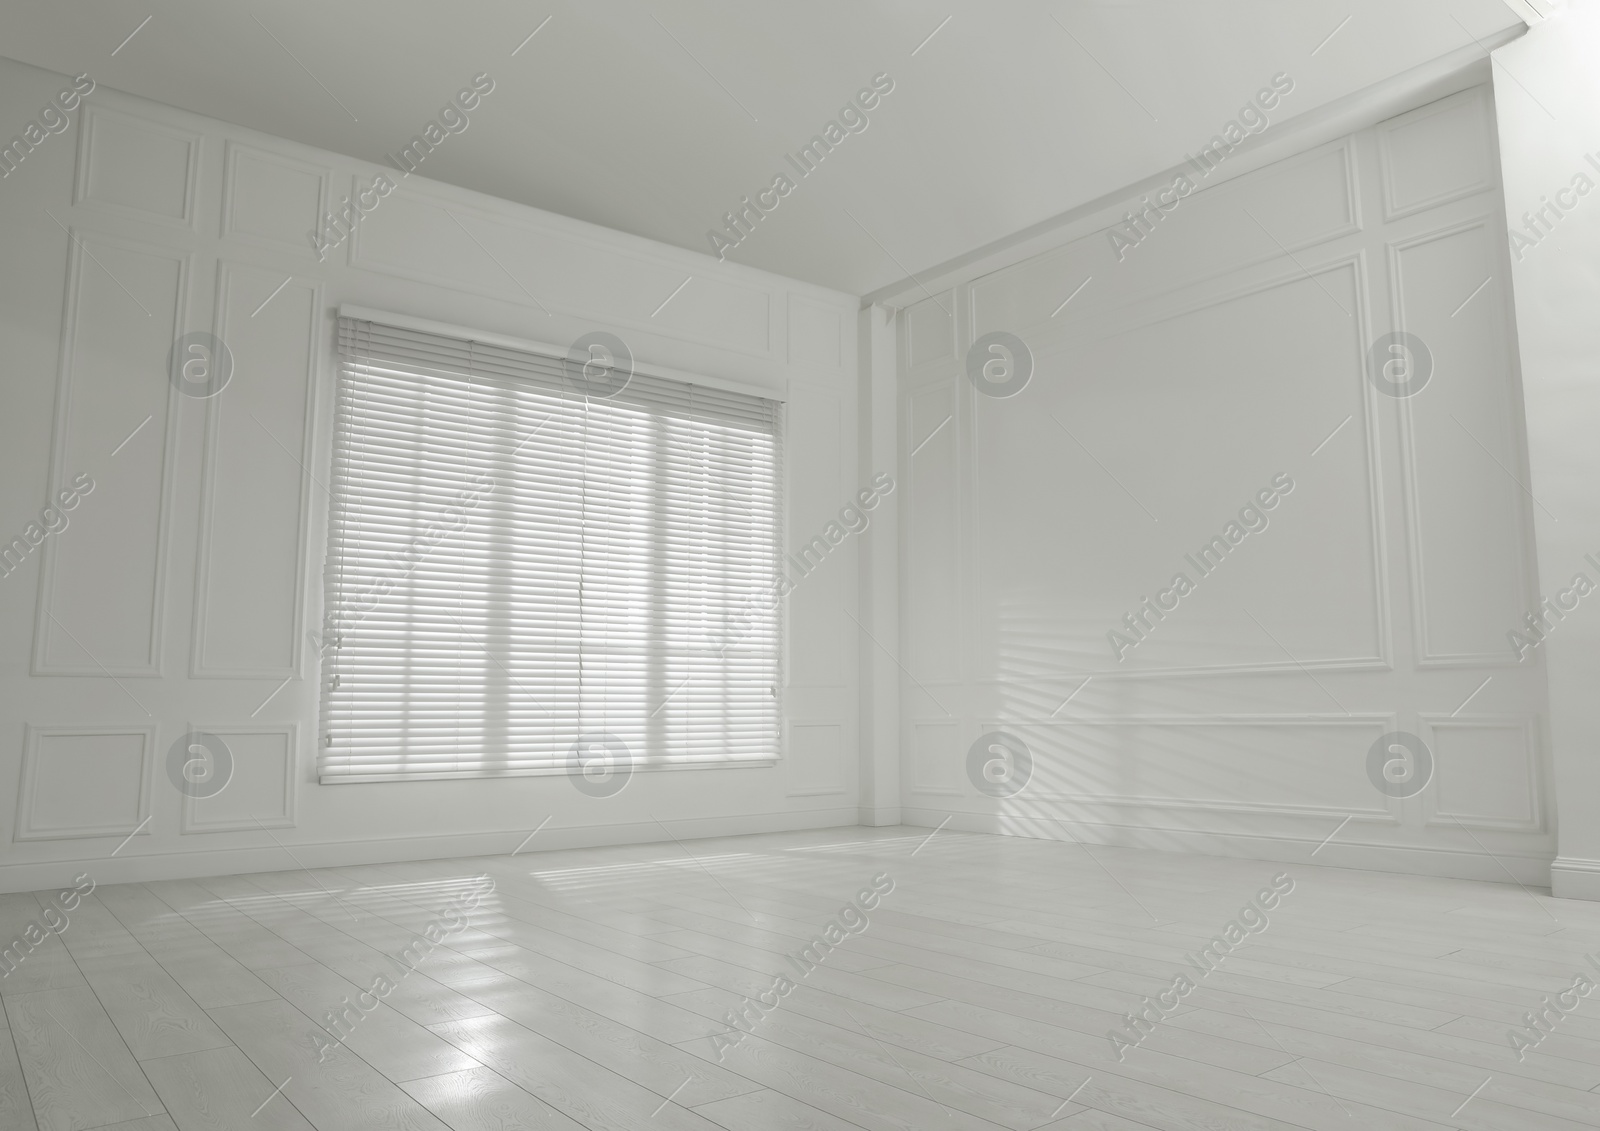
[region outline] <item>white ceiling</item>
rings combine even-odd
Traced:
[[[275,0],[225,4],[210,0],[8,0],[0,11],[0,54],[190,110],[374,162],[400,147],[475,73],[488,72],[497,84],[465,131],[432,154],[421,172],[438,180],[708,253],[707,229],[787,168],[782,156],[807,142],[872,75],[886,71],[896,83],[862,134],[851,136],[736,248],[729,259],[863,295],[1174,165],[1200,146],[1278,71],[1297,83],[1281,112],[1298,115],[1519,23],[1502,0],[1101,0],[1097,2],[841,0],[731,4],[632,0],[429,0]]]

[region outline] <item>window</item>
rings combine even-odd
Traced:
[[[325,608],[319,773],[324,783],[569,772],[604,749],[634,768],[766,763],[778,756],[781,620],[776,598],[781,551],[782,406],[778,401],[637,373],[612,397],[584,396],[583,378],[554,356],[354,318],[341,318]]]

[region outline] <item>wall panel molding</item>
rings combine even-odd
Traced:
[[[1418,465],[1417,409],[1412,402],[1428,393],[1426,386],[1418,395],[1398,400],[1404,526],[1407,542],[1407,575],[1412,613],[1410,625],[1418,668],[1516,668],[1521,661],[1508,646],[1479,651],[1447,651],[1437,648],[1431,618],[1432,610],[1425,573],[1427,561]],[[1404,253],[1471,233],[1480,233],[1490,265],[1489,288],[1473,300],[1498,313],[1506,308],[1492,282],[1504,258],[1495,252],[1500,243],[1491,231],[1492,215],[1478,215],[1469,219],[1450,221],[1386,244],[1392,323],[1398,330],[1411,330],[1418,322],[1407,309]],[[1519,491],[1512,504],[1515,524],[1526,525],[1522,495],[1528,491],[1515,469],[1526,464],[1514,433],[1503,457],[1510,457],[1512,464],[1482,448],[1484,437],[1475,434],[1457,419],[1470,458],[1489,459],[1499,466],[1490,476],[1507,475]],[[1517,592],[1509,602],[1503,628],[1491,630],[1498,642],[1504,631],[1521,626],[1520,613],[1538,604],[1530,544],[1514,546]],[[1511,389],[1497,390],[1502,404],[1511,409]],[[1457,386],[1492,393],[1496,390],[1479,385],[1464,385],[1458,379]],[[1460,280],[1464,291],[1472,286],[1470,280]],[[1515,361],[1509,356],[1503,360],[1508,369]]]
[[[88,102],[85,106],[80,127],[78,158],[73,191],[73,204],[194,232],[199,230],[197,191],[201,163],[202,135],[150,118]],[[152,183],[160,155],[154,147],[165,142],[171,159],[183,162],[181,170],[167,169],[164,183]],[[141,206],[129,198],[142,189],[151,203],[163,195],[168,212]]]
[[[188,793],[182,796],[179,831],[182,835],[295,827],[297,823],[299,725],[295,723],[277,724],[198,723],[190,722],[189,733],[202,732],[217,736],[228,746],[233,760],[232,778],[215,797],[226,798],[232,809],[239,810],[238,793],[258,784],[275,786],[280,792],[271,805],[258,809],[253,803],[247,803],[248,814],[241,816],[206,816],[206,810],[217,807],[209,798],[198,798]],[[249,771],[240,764],[244,759],[259,755],[259,751],[248,751],[239,740],[252,736],[279,737],[283,739],[282,767],[277,770]]]
[[[243,242],[315,260],[316,254],[308,237],[286,216],[251,216],[247,214],[249,207],[270,208],[271,204],[256,201],[248,195],[255,187],[252,182],[252,166],[259,167],[258,177],[269,170],[281,177],[278,183],[261,185],[260,190],[280,206],[286,187],[281,178],[301,177],[315,182],[310,198],[312,212],[304,218],[305,232],[319,230],[323,216],[331,207],[330,195],[332,174],[330,169],[281,153],[229,139],[224,147],[224,166],[219,234],[223,239]],[[275,221],[286,225],[282,236],[269,231]]]
[[[156,756],[156,729],[155,724],[25,726],[18,794],[14,841],[81,839],[149,835],[145,822],[151,817],[151,794]],[[115,798],[104,795],[113,763],[133,759],[134,765],[121,767],[123,780],[132,778],[133,792]],[[76,739],[101,739],[120,738],[136,740],[136,747],[117,750],[107,743],[86,743],[77,750],[48,750]],[[84,820],[84,808],[102,818]]]
[[[177,425],[180,394],[167,379],[168,356],[187,319],[192,256],[128,239],[74,228],[69,233],[66,309],[62,321],[55,410],[48,481],[52,497],[82,472],[95,480],[99,498],[92,492],[80,500],[72,516],[79,527],[77,542],[68,542],[73,526],[44,541],[30,675],[159,676],[162,672],[168,556],[178,440]],[[99,503],[101,530],[113,519],[105,513],[110,485],[126,486],[131,459],[125,449],[139,441],[162,446],[150,493],[157,513],[151,548],[150,614],[140,629],[143,644],[126,650],[133,659],[103,659],[99,649],[83,642],[56,616],[62,581],[59,575],[62,553],[84,554],[85,523]],[[174,266],[173,292],[165,297],[172,313],[162,321],[105,264],[115,250]],[[138,329],[138,338],[116,347],[82,340],[87,333],[120,333],[104,326],[84,326],[84,288],[98,284],[111,309]],[[95,407],[86,420],[79,419],[80,366],[95,367],[102,386],[82,391]],[[67,662],[57,658],[51,644],[87,653],[87,661]],[[72,599],[82,601],[95,587],[81,577]],[[113,418],[118,395],[129,401],[127,410]],[[128,381],[127,370],[135,363],[142,382]],[[121,544],[116,560],[128,564],[128,548]],[[150,305],[161,308],[154,295],[146,293]],[[80,424],[89,434],[76,437]],[[153,320],[146,329],[139,316]],[[150,409],[141,421],[139,409]]]
[[[302,675],[307,557],[318,369],[323,350],[320,330],[326,318],[322,284],[290,276],[275,284],[276,271],[223,260],[218,265],[213,331],[234,353],[234,373],[228,385],[206,402],[200,517],[190,660],[190,676],[242,679],[281,679]],[[236,418],[235,443],[227,446],[228,454],[256,452],[264,458],[259,467],[234,472],[233,485],[261,486],[262,477],[274,467],[297,483],[288,543],[277,547],[289,555],[284,565],[291,594],[291,610],[283,619],[283,663],[231,664],[208,660],[208,645],[211,641],[218,489],[227,458],[219,452],[226,414]],[[229,517],[236,521],[232,537],[225,541],[238,555],[243,542],[272,533],[265,525],[270,499]],[[303,336],[298,343],[272,328],[284,327],[297,293],[305,300],[305,323],[294,329]],[[241,348],[235,325],[259,335],[252,343],[257,349],[287,347],[283,355],[270,358]],[[300,434],[281,434],[271,426],[281,416],[300,414]],[[245,555],[255,567],[273,546]],[[257,328],[252,321],[264,314],[270,321]],[[245,601],[245,594],[234,593],[235,604]]]

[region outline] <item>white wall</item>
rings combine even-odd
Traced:
[[[1508,215],[1512,230],[1522,233],[1512,264],[1531,456],[1531,490],[1543,506],[1535,510],[1541,592],[1552,597],[1571,587],[1576,573],[1600,582],[1600,572],[1585,556],[1600,557],[1600,302],[1600,168],[1600,76],[1594,64],[1600,49],[1600,6],[1591,1],[1562,8],[1520,40],[1495,52],[1495,61],[1505,80],[1497,84],[1497,108]],[[1560,822],[1559,856],[1552,867],[1552,887],[1556,895],[1600,899],[1600,671],[1600,600],[1591,595],[1554,625],[1542,649],[1550,674],[1550,723]],[[1560,199],[1577,203],[1558,218],[1549,211],[1530,235],[1522,217]],[[1572,186],[1583,176],[1590,186],[1581,196]]]
[[[0,542],[21,534],[59,488],[84,472],[96,485],[21,568],[0,581],[0,890],[40,887],[85,870],[106,881],[513,849],[548,818],[527,849],[665,837],[657,816],[679,837],[856,822],[860,786],[855,643],[856,543],[839,550],[791,597],[785,758],[777,768],[640,773],[615,798],[591,799],[560,777],[322,787],[315,783],[317,659],[307,632],[320,623],[335,310],[344,301],[562,345],[597,327],[622,335],[639,360],[788,391],[790,539],[809,541],[876,470],[858,466],[855,299],[411,176],[361,223],[357,236],[319,265],[306,234],[319,215],[379,168],[102,89],[0,183],[5,404],[0,457]],[[220,796],[185,809],[165,770],[169,747],[191,727],[221,734],[237,758],[236,778]],[[179,395],[166,378],[168,351],[180,333],[214,330],[237,359],[231,384],[210,401]],[[70,80],[0,59],[0,137],[20,130]]]
[[[1115,216],[1088,217],[1048,250],[999,268],[974,269],[904,310],[899,323],[902,478],[902,748],[906,820],[953,827],[1443,874],[1543,882],[1555,842],[1546,749],[1543,657],[1518,663],[1505,638],[1537,598],[1491,89],[1483,67],[1370,127],[1242,173],[1225,162],[1119,261],[1104,230]],[[1407,400],[1380,395],[1364,374],[1368,343],[1393,328],[1420,334],[1436,358],[1430,384]],[[1036,361],[1030,385],[1010,399],[979,395],[963,371],[970,344],[997,329],[1021,335]],[[1411,798],[1387,797],[1367,777],[1368,748],[1391,730],[1421,735],[1436,759],[1431,784]],[[1020,736],[1036,761],[1028,787],[1006,799],[983,795],[967,777],[968,747],[994,729]],[[1282,472],[1296,485],[1209,577],[1185,561]],[[1195,589],[1119,663],[1106,634],[1182,570]]]

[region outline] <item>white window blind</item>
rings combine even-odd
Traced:
[[[575,743],[614,735],[633,768],[765,762],[779,754],[781,618],[771,593],[779,577],[783,412],[777,401],[638,373],[614,397],[587,397],[557,357],[342,317],[325,598],[319,770],[323,782],[397,780],[575,771]]]

